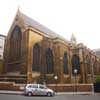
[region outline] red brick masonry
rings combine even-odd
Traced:
[[[5,82],[6,83],[1,82],[3,83],[0,83],[0,90],[13,90],[17,91],[20,90],[20,86],[13,83],[9,83]]]
[[[71,92],[75,91],[82,92],[88,92],[92,91],[92,89],[93,85],[91,84],[76,84],[78,85],[72,84],[56,84],[58,85],[54,84],[50,84],[46,86],[56,91],[61,92]],[[4,83],[0,83],[0,90],[10,90],[19,91],[25,89],[23,87],[25,86],[22,84],[17,84],[11,83],[7,82],[9,83],[6,82]]]
[[[72,84],[65,84],[67,85],[63,84],[59,84],[57,85],[48,85],[48,87],[54,90],[61,92],[71,92],[75,91],[82,92],[87,92],[92,91],[92,89],[93,85],[91,84],[76,84],[78,85]]]

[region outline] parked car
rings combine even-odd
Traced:
[[[53,96],[55,95],[55,92],[52,90],[48,88],[44,85],[38,84],[27,84],[25,87],[24,94],[28,96],[39,95],[50,96],[48,97]]]

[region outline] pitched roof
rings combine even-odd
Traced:
[[[28,26],[30,26],[42,32],[43,32],[43,34],[48,36],[49,38],[53,38],[53,39],[57,38],[65,42],[69,43],[69,41],[68,41],[61,36],[54,32],[49,29],[43,25],[42,25],[36,21],[22,13],[21,13],[24,19],[25,24]]]
[[[36,21],[29,17],[23,14],[24,20],[26,25],[27,24],[29,26],[30,26],[36,29],[41,31],[42,32],[46,34],[52,38],[58,37],[56,36],[58,35],[54,32],[50,30],[46,27],[42,25]]]

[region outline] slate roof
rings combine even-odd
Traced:
[[[46,27],[42,25],[36,21],[22,13],[21,13],[24,19],[25,24],[28,26],[30,26],[42,32],[43,32],[43,34],[48,36],[50,38],[54,38],[52,39],[57,38],[65,42],[69,43],[69,41],[68,41],[61,36],[56,33],[52,31]]]
[[[54,32],[50,30],[46,27],[42,25],[36,21],[29,17],[23,14],[24,19],[25,23],[26,25],[27,23],[27,25],[39,30],[44,33],[48,35],[53,38],[57,37],[57,34]]]

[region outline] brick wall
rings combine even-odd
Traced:
[[[48,87],[56,91],[63,92],[71,92],[75,91],[82,92],[87,92],[92,91],[92,84],[77,84],[79,85],[71,84],[73,85],[69,84],[60,84],[56,85],[48,85]]]
[[[2,83],[4,82],[0,83],[0,90],[14,90],[15,91],[20,90],[20,86],[14,85],[16,84],[9,82],[11,83],[7,82],[9,83],[6,82]]]
[[[53,89],[54,91],[63,92],[71,92],[75,91],[86,92],[92,91],[92,84],[78,84],[76,87],[75,84],[56,84],[58,85],[54,84],[50,84],[48,85],[47,86],[47,87]],[[25,86],[22,84],[17,84],[9,82],[7,83],[8,82],[4,83],[0,83],[0,90],[11,90],[20,91],[21,90],[21,92],[24,88],[23,87]],[[22,87],[23,89],[20,88]]]

